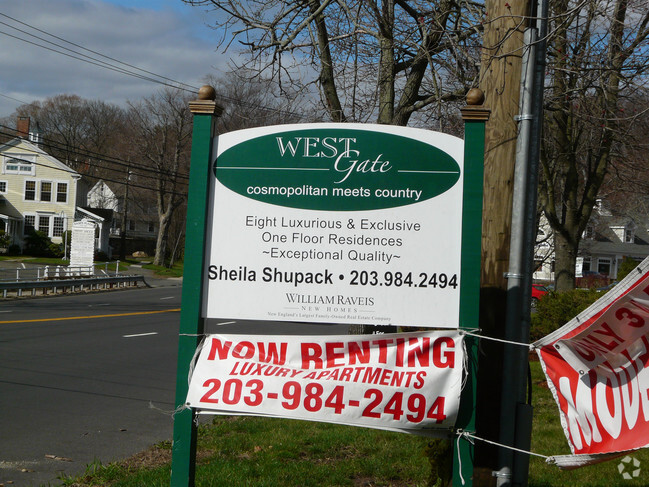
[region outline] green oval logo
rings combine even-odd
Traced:
[[[266,203],[299,209],[344,211],[385,209],[419,203],[444,193],[457,183],[461,173],[460,166],[449,154],[434,146],[419,140],[381,131],[321,127],[298,129],[258,136],[239,143],[220,154],[214,164],[215,176],[224,186],[243,196]]]

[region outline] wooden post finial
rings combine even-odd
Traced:
[[[490,114],[490,110],[484,107],[485,96],[483,91],[478,88],[473,88],[467,93],[466,98],[467,106],[461,109],[462,117],[465,121],[473,120],[474,121],[488,121]]]
[[[481,105],[484,103],[485,97],[484,93],[481,89],[477,88],[473,88],[469,90],[466,96],[467,105]]]
[[[212,86],[208,85],[204,85],[199,89],[198,94],[198,99],[201,100],[209,100],[214,101],[216,98],[216,92],[214,88]]]
[[[198,97],[196,100],[190,101],[189,106],[191,112],[195,114],[205,114],[217,116],[221,115],[223,108],[215,102],[216,96],[216,91],[212,86],[204,85],[198,90]]]

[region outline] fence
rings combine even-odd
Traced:
[[[41,280],[62,279],[83,276],[120,276],[120,270],[119,272],[120,260],[113,262],[108,262],[91,266],[78,266],[74,267],[59,265],[31,266],[27,266],[23,265],[15,268],[0,268],[0,282],[41,281]]]

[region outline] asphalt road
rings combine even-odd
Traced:
[[[88,465],[99,459],[103,464],[126,458],[158,442],[172,438],[179,316],[181,284],[155,282],[162,287],[0,302],[0,484],[20,486],[60,485],[59,476],[83,473]],[[347,325],[240,322],[209,320],[206,324],[206,332],[257,334],[346,334]]]
[[[56,485],[59,474],[80,473],[97,458],[104,463],[127,457],[159,441],[170,439],[172,434],[179,313],[170,310],[180,308],[180,287],[133,290],[0,302],[0,456],[0,483],[13,486]]]

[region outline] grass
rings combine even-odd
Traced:
[[[277,486],[352,486],[427,486],[430,467],[425,452],[428,441],[424,438],[396,433],[331,424],[272,418],[215,416],[212,422],[199,426],[196,483],[198,487]],[[93,463],[82,477],[64,478],[64,485],[71,487],[87,487],[108,486],[113,487],[168,486],[170,481],[171,442],[165,442],[123,462],[105,465]],[[642,463],[640,477],[626,481],[618,471],[619,459],[570,471],[561,471],[555,466],[547,464],[543,458],[530,457],[529,487],[585,486],[589,487],[644,486],[649,485],[649,451],[641,450],[628,455]],[[547,386],[539,362],[531,362],[534,411],[532,451],[546,456],[570,453],[559,419],[558,409]]]
[[[425,452],[427,441],[420,437],[332,424],[272,418],[215,416],[211,424],[199,426],[196,482],[196,486],[302,486],[426,486],[429,467]],[[93,464],[84,476],[66,479],[64,484],[70,487],[111,486],[115,487],[156,486],[168,486],[170,479],[170,444],[166,442],[142,454],[146,466],[134,459],[100,468]]]
[[[170,268],[163,266],[158,266],[151,264],[146,264],[142,266],[147,269],[153,270],[155,274],[164,277],[182,277],[183,273],[183,262],[177,262]]]

